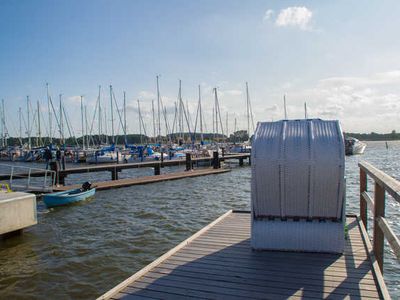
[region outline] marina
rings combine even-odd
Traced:
[[[17,290],[28,292],[33,287],[38,292],[30,292],[41,297],[57,296],[62,297],[67,289],[70,296],[76,299],[92,299],[98,297],[147,265],[229,210],[249,210],[250,168],[236,166],[230,172],[221,174],[216,177],[208,176],[155,183],[151,185],[152,197],[148,198],[148,185],[142,185],[120,188],[116,194],[114,190],[106,190],[99,192],[94,200],[85,204],[48,211],[39,200],[38,205],[38,225],[26,229],[24,235],[8,241],[0,247],[2,270],[4,275],[0,281],[2,298],[18,294]],[[396,175],[397,165],[391,165],[400,146],[398,142],[392,142],[388,153],[384,143],[368,142],[368,150],[362,158],[389,174]],[[346,157],[347,195],[347,214],[359,215],[359,177],[358,156]],[[384,276],[387,288],[392,298],[396,298],[400,281],[398,263],[387,245],[384,251]],[[399,215],[398,204],[388,199],[386,214],[395,231],[400,230],[394,221]],[[26,265],[35,267],[32,269],[19,269],[18,260],[23,260]],[[62,277],[65,283],[64,288],[59,287],[56,283]],[[10,273],[18,274],[10,281],[4,281]],[[146,169],[133,169],[128,172],[141,172]],[[326,285],[336,284],[334,276],[333,283],[327,280]],[[375,281],[363,280],[369,284],[375,285]],[[222,200],[219,195],[223,191],[225,196]],[[355,280],[346,278],[350,285]],[[306,281],[303,273],[301,284]],[[227,276],[225,270],[218,273]],[[46,260],[48,264],[37,264]],[[284,278],[291,278],[287,272]],[[170,271],[161,269],[163,274]],[[365,252],[365,248],[362,244],[361,250]],[[26,274],[31,274],[29,278],[25,278]],[[44,274],[53,274],[51,278]],[[315,290],[315,284],[309,288]],[[101,178],[108,179],[106,174]],[[248,271],[247,275],[252,278]]]

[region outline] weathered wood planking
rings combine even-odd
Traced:
[[[324,298],[335,299],[352,298],[381,299],[388,295],[380,274],[375,274],[374,269],[367,253],[368,247],[356,217],[348,217],[349,238],[346,242],[346,247],[344,255],[271,251],[252,251],[250,247],[250,214],[242,212],[229,212],[193,236],[104,295],[98,299],[143,299],[147,298],[164,299],[251,299],[277,299],[296,298],[319,299]]]
[[[153,183],[172,180],[209,175],[225,173],[230,171],[230,169],[211,169],[198,169],[197,170],[180,172],[151,176],[146,176],[135,178],[131,178],[99,182],[92,182],[93,186],[95,186],[97,190],[103,190],[107,189],[125,187],[135,185],[140,185]],[[53,187],[53,191],[63,191],[82,187],[79,185],[68,185],[66,186],[57,186]]]

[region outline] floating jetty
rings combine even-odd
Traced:
[[[137,178],[129,178],[109,181],[97,182],[93,183],[97,190],[103,190],[130,186],[147,184],[165,181],[176,180],[186,178],[217,174],[225,173],[231,171],[230,169],[212,169],[209,168],[205,169],[200,169],[159,175],[149,176],[145,176]],[[52,191],[63,191],[82,187],[80,185],[69,185],[65,186],[55,186]]]
[[[253,251],[250,246],[250,232],[251,216],[250,212],[229,211],[168,252],[97,299],[142,299],[146,298],[165,299],[186,299],[190,298],[223,299],[284,299],[288,298],[299,299],[323,298],[342,299],[349,297],[356,299],[363,298],[373,299],[390,298],[380,272],[376,272],[370,256],[371,246],[366,231],[359,218],[352,216],[347,216],[348,238],[345,243],[345,250],[343,254],[312,253],[269,251]]]

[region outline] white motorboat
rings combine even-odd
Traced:
[[[366,144],[362,142],[355,138],[351,137],[346,137],[345,140],[345,154],[348,155],[356,155],[363,154],[365,150],[366,146]]]

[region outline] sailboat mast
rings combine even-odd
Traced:
[[[3,130],[2,131],[3,135],[2,136],[3,143],[2,141],[3,147],[6,146],[7,146],[7,139],[6,134],[7,136],[6,121],[6,113],[4,109],[4,99],[2,99],[1,102],[1,114],[2,112],[1,121]]]
[[[83,149],[85,149],[85,138],[84,125],[83,104],[83,96],[80,96],[81,100],[81,121],[82,137],[82,141]]]
[[[200,129],[201,137],[201,141],[203,141],[203,119],[202,114],[201,97],[201,87],[200,85],[198,86],[199,92],[199,108],[200,124]]]
[[[229,124],[228,119],[228,111],[226,114],[226,136],[229,137],[228,122]]]
[[[38,119],[38,142],[39,140],[38,146],[42,144],[41,131],[40,116],[41,118],[40,109],[40,105],[39,101],[37,101],[37,105]]]
[[[284,115],[286,121],[287,119],[287,114],[286,101],[286,97],[284,94]]]
[[[19,133],[21,146],[23,145],[22,138],[22,111],[20,106],[19,109]]]
[[[31,144],[30,127],[30,117],[29,100],[29,96],[27,96],[27,126],[28,142],[28,149],[31,149]]]
[[[304,109],[305,115],[305,119],[308,119],[307,107],[307,103],[305,101],[304,103]]]
[[[140,140],[140,144],[143,144],[142,137],[142,129],[141,118],[140,105],[139,100],[137,100],[138,106],[138,111],[139,119],[138,117],[139,123],[139,130]]]
[[[249,138],[250,136],[250,110],[249,97],[248,86],[248,82],[246,82],[246,103],[247,119],[247,131]]]
[[[160,107],[160,99],[159,82],[159,75],[156,76],[157,86],[157,105],[158,123],[158,136],[160,139],[160,143],[161,141],[161,117],[160,112],[161,114]]]
[[[178,119],[179,129],[180,135],[179,133],[179,138],[182,139],[183,135],[183,116],[182,109],[183,111],[182,102],[181,84],[181,80],[179,80],[179,89],[178,96],[179,100],[178,113]]]
[[[49,127],[49,139],[51,145],[52,143],[52,119],[50,103],[49,85],[50,84],[46,83],[47,99],[48,109]]]
[[[218,135],[218,103],[217,92],[217,88],[214,88],[215,100],[215,126],[217,137]]]
[[[5,146],[4,137],[5,128],[3,127],[5,127],[3,122],[4,112],[4,106],[2,106],[1,109],[1,115],[0,113],[1,121],[1,131],[2,147],[4,147]],[[2,99],[2,104],[4,101],[4,99]]]
[[[60,109],[59,114],[60,112],[60,144],[63,145],[64,145],[64,134],[63,117],[63,111],[62,98],[62,94],[59,94]]]
[[[125,146],[127,143],[127,131],[126,116],[126,94],[124,90],[124,101],[123,99],[124,103],[124,130],[125,138],[124,136],[125,140]]]
[[[155,116],[154,104],[154,100],[152,100],[152,113],[153,121],[152,119],[153,123],[153,134],[154,140],[156,143],[156,131]]]
[[[87,107],[85,104],[84,108],[85,118],[85,133],[87,145],[87,148],[89,148],[90,138],[89,140],[88,132],[88,128],[87,113]]]
[[[113,98],[112,89],[112,85],[110,85],[110,100],[111,116],[111,134],[112,136],[111,139],[113,145],[115,143],[114,136],[114,126],[113,109]]]
[[[98,102],[98,110],[99,108],[98,115],[98,132],[99,146],[101,143],[101,135],[102,129],[101,114],[102,116],[101,107],[101,86],[99,85]]]

